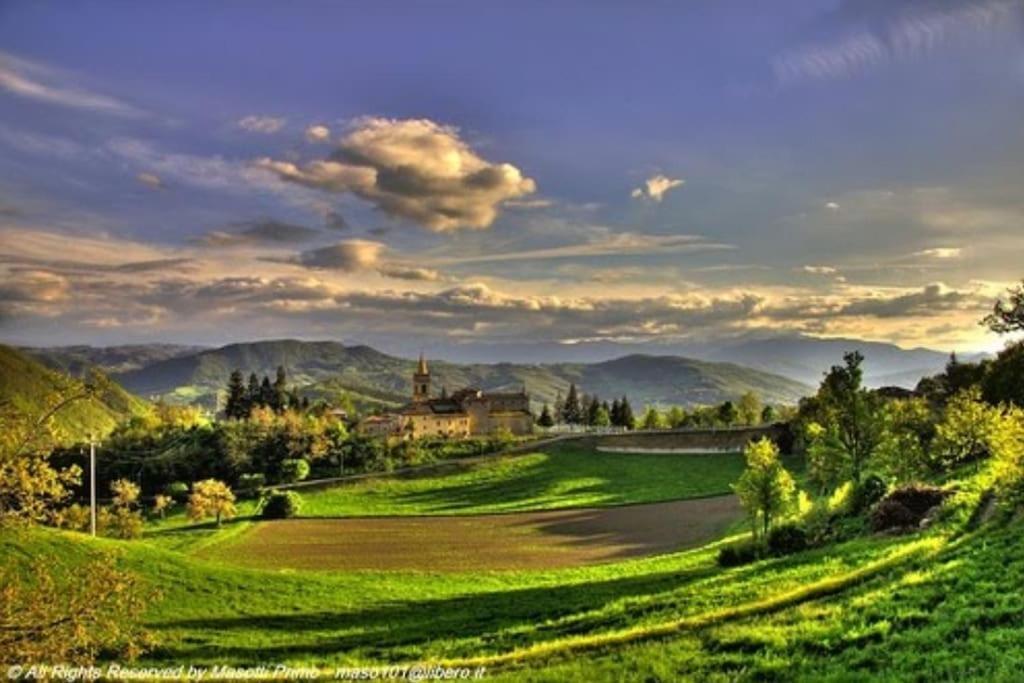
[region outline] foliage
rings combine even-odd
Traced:
[[[735,406],[731,401],[724,401],[718,408],[716,416],[717,422],[721,425],[727,427],[735,424],[739,416],[739,412]]]
[[[90,526],[91,516],[89,507],[75,503],[68,506],[60,510],[55,521],[58,527],[75,531],[87,531]]]
[[[760,399],[753,391],[748,391],[741,396],[737,404],[738,419],[741,424],[748,425],[756,425],[761,422],[763,407]]]
[[[863,479],[861,483],[853,491],[852,510],[857,513],[862,513],[878,502],[886,495],[888,487],[883,479],[876,475],[869,475]]]
[[[140,512],[123,506],[113,505],[99,510],[97,524],[100,533],[122,539],[134,539],[142,536],[144,522]]]
[[[887,401],[881,409],[882,430],[876,452],[877,467],[896,483],[908,483],[924,477],[930,470],[930,446],[935,434],[935,427],[931,408],[924,399],[913,399]]]
[[[136,506],[139,499],[140,491],[139,487],[131,481],[124,479],[119,479],[111,483],[110,487],[113,498],[112,504],[116,507],[130,508]]]
[[[1002,334],[1024,331],[1024,281],[1021,284],[1007,290],[1006,300],[999,299],[994,304],[992,313],[987,316],[983,321],[992,331]]]
[[[542,427],[550,427],[554,426],[554,421],[548,404],[545,403],[537,420],[537,424]]]
[[[779,452],[774,443],[765,437],[749,444],[745,450],[746,468],[743,474],[733,487],[747,513],[752,525],[755,538],[765,541],[774,521],[788,512],[792,508],[795,492],[795,485],[792,477],[779,460]]]
[[[73,571],[60,571],[60,558],[50,555],[35,554],[21,564],[7,561],[0,569],[0,659],[5,664],[37,665],[45,663],[85,665],[94,663],[101,654],[115,654],[132,661],[153,645],[151,636],[141,628],[139,616],[156,595],[142,588],[136,576],[119,568],[109,554],[86,561]]]
[[[188,499],[189,487],[184,481],[172,481],[165,486],[164,489],[165,493],[178,503],[183,503]]]
[[[302,481],[308,477],[310,470],[309,464],[305,459],[296,458],[294,459],[286,459],[280,462],[279,473],[279,480],[285,483],[292,483]]]
[[[797,523],[787,523],[774,527],[769,533],[767,539],[767,552],[774,556],[782,556],[804,551],[810,546],[807,532]]]
[[[583,414],[576,386],[573,382],[569,388],[569,390],[562,407],[561,416],[561,421],[566,424],[574,425],[583,423]]]
[[[1024,340],[1009,344],[1000,351],[995,359],[986,364],[984,376],[981,383],[985,400],[992,405],[997,405],[1003,403],[1024,407]]]
[[[662,429],[667,426],[660,411],[654,406],[648,406],[640,422],[640,428],[647,430],[655,430]]]
[[[939,488],[925,485],[911,485],[894,490],[879,502],[871,514],[871,526],[874,531],[883,531],[897,529],[916,528],[925,516],[948,497],[948,493]]]
[[[199,521],[209,517],[214,517],[216,526],[220,526],[222,519],[230,519],[236,514],[235,497],[231,490],[225,483],[212,479],[208,479],[194,483],[189,497],[187,507],[187,515],[190,520]]]
[[[989,436],[993,456],[991,467],[991,474],[996,494],[1002,505],[1009,510],[1015,510],[1024,505],[1024,409],[1015,407],[1006,411],[999,421],[998,428]]]
[[[162,494],[156,494],[153,498],[152,504],[150,509],[152,513],[163,519],[168,509],[173,505],[174,501],[170,496]]]
[[[239,475],[237,487],[239,491],[248,495],[252,495],[266,484],[266,476],[262,473],[247,473]]]
[[[282,519],[294,517],[300,512],[302,505],[302,499],[300,495],[293,491],[273,491],[261,503],[260,512],[261,516],[266,519]]]
[[[752,562],[758,559],[760,555],[760,547],[755,543],[748,541],[741,541],[743,542],[732,543],[722,547],[717,556],[717,563],[720,567],[727,568],[739,566]]]
[[[943,419],[936,426],[936,437],[934,443],[934,455],[938,462],[947,469],[965,462],[976,462],[987,456],[990,450],[990,441],[998,427],[999,419],[999,410],[982,402],[979,388],[973,387],[954,395],[947,405]]]

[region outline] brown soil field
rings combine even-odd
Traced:
[[[720,537],[743,513],[735,496],[730,495],[710,498],[616,507],[470,516],[449,516],[298,519],[258,522],[237,537],[201,550],[198,555],[244,566],[268,569],[449,571],[543,569],[607,562],[626,558],[658,554],[700,545]]]

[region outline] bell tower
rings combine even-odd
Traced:
[[[430,384],[431,380],[429,370],[425,358],[421,352],[417,369],[413,376],[413,402],[422,402],[428,400],[430,396]]]

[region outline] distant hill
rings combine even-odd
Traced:
[[[41,348],[25,348],[21,350],[39,360],[49,367],[63,371],[75,376],[80,376],[91,368],[97,368],[106,373],[126,372],[144,367],[153,363],[201,351],[205,347],[169,344],[144,344],[140,345],[123,345],[107,347],[98,347],[82,345]]]
[[[232,369],[272,376],[279,364],[286,368],[290,380],[308,396],[332,398],[347,393],[357,404],[389,406],[407,401],[415,361],[385,354],[365,345],[347,346],[337,342],[312,342],[281,340],[227,345],[154,362],[113,376],[128,389],[142,396],[213,406]],[[582,391],[611,399],[626,393],[637,407],[650,403],[691,405],[732,399],[749,390],[774,403],[791,403],[811,391],[810,387],[784,377],[730,363],[707,362],[673,356],[633,355],[601,363],[512,364],[460,364],[440,361],[431,363],[435,391],[471,386],[492,390],[527,388],[536,405],[553,402],[560,391],[563,395],[574,381]]]
[[[27,415],[40,416],[47,409],[46,398],[58,393],[63,396],[73,395],[84,389],[81,381],[67,374],[48,368],[33,358],[11,347],[0,345],[0,402],[9,402]],[[98,437],[106,435],[116,426],[130,417],[146,413],[150,409],[146,402],[130,394],[116,383],[100,374],[95,396],[70,403],[57,413],[53,422],[63,443],[73,443],[86,439],[90,433]]]

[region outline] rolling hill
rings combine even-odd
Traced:
[[[82,345],[42,348],[26,348],[20,349],[50,367],[75,376],[80,376],[89,369],[96,368],[106,373],[126,372],[137,369],[156,362],[201,351],[204,347],[169,344],[135,344],[104,347]]]
[[[384,354],[365,345],[348,346],[335,342],[309,342],[290,340],[234,344],[164,359],[113,376],[128,389],[142,396],[213,406],[232,369],[271,375],[280,364],[287,369],[290,381],[311,397],[331,397],[347,392],[357,403],[391,405],[407,400],[414,361]],[[440,361],[430,363],[436,391],[471,386],[492,390],[517,389],[525,385],[537,406],[544,402],[553,402],[559,392],[566,393],[570,383],[576,383],[580,390],[609,398],[627,393],[634,404],[709,404],[733,398],[751,390],[770,403],[791,403],[811,391],[807,385],[774,374],[729,363],[708,362],[673,356],[632,355],[600,363],[512,364],[460,364]]]
[[[10,403],[16,409],[30,416],[41,416],[48,408],[47,398],[58,394],[65,397],[80,393],[84,387],[82,381],[64,373],[49,368],[25,354],[11,347],[0,345],[0,403]],[[101,374],[95,377],[96,392],[94,396],[70,403],[57,413],[53,423],[62,443],[73,443],[86,439],[90,433],[102,437],[123,421],[133,416],[144,414],[149,408],[146,402],[129,393],[116,383]]]

